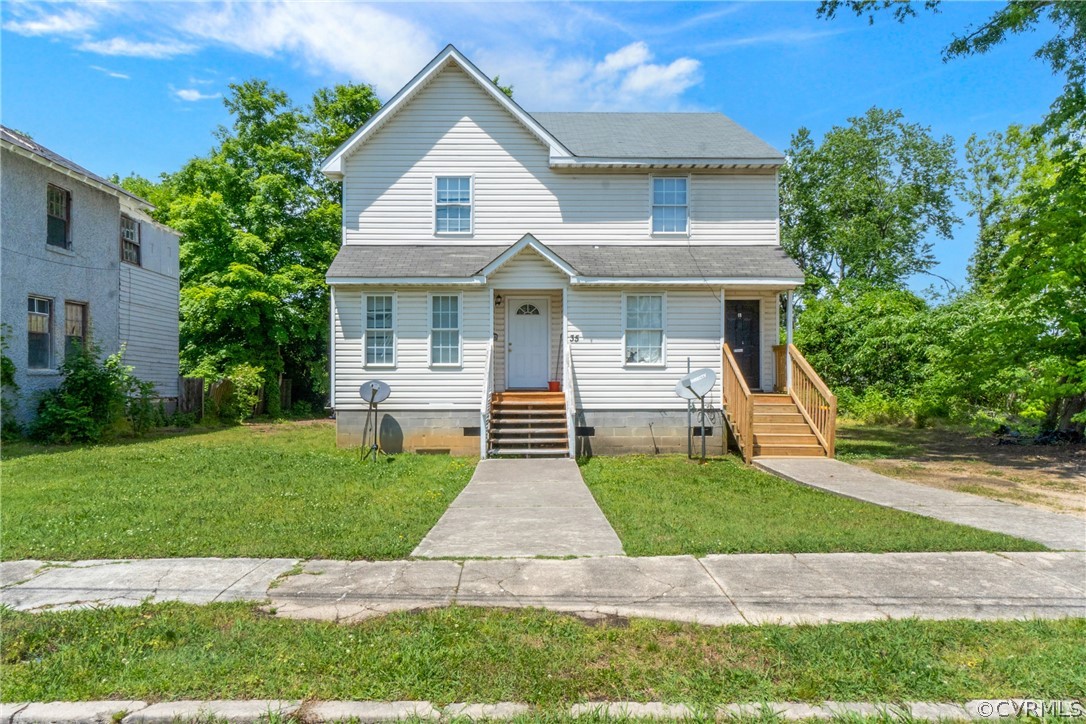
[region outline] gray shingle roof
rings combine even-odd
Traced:
[[[108,187],[117,193],[128,197],[150,207],[150,203],[102,177],[96,174],[27,137],[4,126],[0,126],[0,138],[33,153],[45,160],[56,164],[98,183]]]
[[[783,154],[723,114],[717,113],[571,113],[537,112],[530,114],[577,156],[606,158],[743,159],[784,159]]]
[[[610,245],[558,245],[548,248],[584,277],[626,279],[650,278],[661,279],[762,279],[767,278],[803,282],[802,272],[779,246],[759,245],[669,245],[624,246]],[[375,279],[415,278],[420,279],[471,278],[508,248],[503,246],[387,245],[346,245],[341,248],[328,272],[328,279]]]

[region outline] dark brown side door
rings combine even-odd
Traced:
[[[760,379],[760,333],[759,302],[752,300],[729,300],[725,299],[725,341],[730,344],[732,351],[749,387],[753,390],[761,388]]]

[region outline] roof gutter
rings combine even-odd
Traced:
[[[549,165],[553,169],[594,168],[660,168],[689,169],[700,168],[712,169],[735,168],[776,168],[784,165],[785,159],[781,157],[741,158],[672,158],[594,157],[559,157],[551,156]]]
[[[0,147],[13,152],[23,157],[34,161],[57,172],[91,186],[116,197],[128,199],[135,202],[146,210],[150,211],[155,209],[154,205],[135,195],[65,166],[49,159],[10,141],[0,139]]]

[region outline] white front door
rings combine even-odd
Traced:
[[[507,302],[506,385],[508,389],[546,389],[549,378],[549,311],[547,298],[509,298]]]

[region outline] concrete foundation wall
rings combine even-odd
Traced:
[[[591,434],[579,434],[577,438],[577,456],[636,454],[686,453],[688,437],[686,411],[580,410],[575,417],[578,429],[588,428]],[[389,453],[431,451],[457,455],[478,456],[480,441],[478,435],[464,435],[464,428],[478,429],[479,415],[472,411],[433,410],[429,411],[396,411],[379,412],[380,433],[382,449]],[[357,447],[363,443],[366,415],[364,411],[338,410],[337,415],[337,444],[341,447]],[[719,413],[708,418],[707,453],[715,456],[723,451],[724,430]],[[694,438],[694,453],[700,453],[700,435]],[[694,414],[693,426],[700,426],[700,415]]]
[[[478,435],[464,435],[464,428],[479,428],[479,412],[465,411],[439,410],[406,411],[379,411],[380,439],[382,450],[391,454],[402,452],[447,452],[454,455],[479,456],[480,440]],[[372,435],[366,428],[366,411],[337,410],[337,445],[341,447],[357,447],[363,443],[363,434]],[[372,438],[366,437],[367,445]]]
[[[614,410],[579,410],[576,416],[576,427],[590,429],[591,434],[577,434],[577,456],[673,453],[686,453],[688,448],[687,415],[685,411],[665,410],[648,411]],[[712,430],[707,436],[706,448],[709,455],[721,454],[723,447],[723,431],[720,414],[709,416],[706,426]],[[701,427],[700,415],[695,413],[691,422],[696,427]],[[700,435],[694,439],[694,452],[700,453]]]

